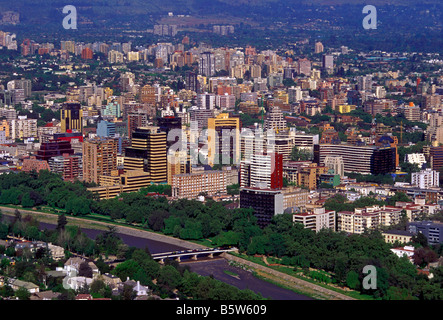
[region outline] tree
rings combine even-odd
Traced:
[[[82,277],[92,278],[93,274],[93,273],[92,269],[88,263],[88,262],[85,261],[80,264],[79,269],[78,276],[84,276]]]
[[[166,287],[168,290],[172,290],[176,288],[180,285],[181,281],[181,276],[178,270],[172,266],[170,265],[165,265],[165,266],[161,268],[158,276],[157,283],[162,286]]]
[[[132,286],[125,284],[123,288],[123,290],[121,296],[122,300],[132,300],[136,297],[136,293]]]
[[[427,266],[429,263],[437,261],[438,257],[438,255],[430,248],[419,248],[415,250],[413,255],[412,258],[414,262],[414,264],[418,266],[423,267]]]
[[[358,290],[360,286],[359,275],[354,271],[352,270],[348,272],[346,279],[346,283],[348,287],[354,290]]]
[[[58,218],[57,222],[57,226],[56,228],[58,231],[63,230],[65,230],[65,226],[68,224],[67,219],[64,213],[62,213]]]
[[[29,193],[27,191],[22,197],[21,204],[23,208],[30,208],[34,206],[34,202],[31,198]]]
[[[294,146],[291,152],[291,160],[294,161],[308,161],[312,159],[312,156],[310,152],[305,149],[300,149],[296,146]]]
[[[31,294],[28,289],[24,288],[25,287],[21,287],[15,291],[15,296],[20,300],[29,300],[31,295]]]
[[[427,238],[423,233],[419,232],[411,238],[412,242],[416,243],[422,246],[423,247],[427,247],[428,245],[428,240]]]

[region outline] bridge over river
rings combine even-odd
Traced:
[[[174,259],[179,262],[183,259],[189,259],[196,260],[200,257],[207,257],[212,259],[215,255],[219,255],[226,252],[238,252],[238,249],[234,247],[230,248],[205,248],[199,249],[185,250],[169,252],[152,254],[151,256],[154,260],[158,260],[163,265],[165,259]]]

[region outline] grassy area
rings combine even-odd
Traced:
[[[234,277],[238,277],[239,275],[229,270],[223,270],[223,272],[229,275]]]
[[[243,259],[247,260],[266,267],[286,274],[305,281],[322,287],[348,296],[360,300],[375,300],[372,296],[360,294],[358,291],[349,291],[338,288],[334,286],[329,285],[314,280],[308,277],[300,275],[301,271],[294,271],[294,267],[288,266],[271,266],[266,264],[261,257],[250,256],[243,254],[229,253]],[[267,258],[268,262],[277,264],[278,260],[274,258]],[[302,292],[294,291],[298,293],[306,294]]]

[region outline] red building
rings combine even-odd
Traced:
[[[89,48],[84,48],[81,53],[81,58],[84,59],[89,59],[87,60],[93,59],[93,51]]]

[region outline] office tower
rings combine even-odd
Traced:
[[[111,138],[115,137],[116,131],[116,127],[115,123],[106,121],[104,120],[100,120],[97,124],[97,130],[96,132],[98,137],[106,137]]]
[[[213,76],[215,73],[215,61],[213,53],[209,52],[203,52],[200,57],[199,64],[199,74],[204,76],[209,77]]]
[[[75,130],[82,133],[82,122],[83,112],[80,103],[72,102],[68,102],[63,105],[61,112],[61,132],[64,133],[68,130]]]
[[[214,115],[214,111],[210,109],[209,109],[190,108],[192,109],[189,109],[190,121],[191,123],[195,123],[198,130],[200,130],[204,128],[208,128],[208,119],[213,117]]]
[[[202,94],[197,94],[197,105],[199,109],[214,109],[214,108],[216,104],[216,95],[211,93],[204,93]]]
[[[283,195],[281,190],[263,189],[245,188],[240,189],[240,208],[250,208],[254,210],[254,214],[257,219],[257,224],[262,228],[266,227],[271,221],[274,215],[278,214],[282,214],[284,212],[283,203]]]
[[[395,172],[396,168],[396,149],[392,147],[360,146],[345,144],[320,144],[314,146],[314,160],[317,164],[324,165],[326,156],[340,156],[343,158],[344,172],[355,172],[363,174],[385,174]]]
[[[221,113],[215,118],[208,118],[208,164],[212,166],[214,164],[238,164],[240,159],[240,119],[236,117],[229,117],[229,114],[225,113]]]
[[[95,182],[96,184],[100,184],[100,176],[105,175],[111,175],[112,171],[117,169],[117,155],[118,143],[117,139],[96,137],[96,138],[85,140],[82,147],[83,161],[83,180],[86,182]]]
[[[157,124],[161,132],[165,132],[166,134],[167,144],[168,150],[171,145],[172,145],[176,143],[180,138],[183,133],[184,136],[184,132],[182,132],[182,125],[181,118],[176,117],[172,116],[164,116],[166,117],[158,118],[157,120]],[[168,134],[171,132],[171,140],[168,139]],[[172,129],[173,131],[172,133],[171,131]]]
[[[416,221],[408,223],[408,230],[414,235],[418,235],[419,233],[423,234],[426,238],[428,242],[428,244],[433,245],[441,244],[443,241],[443,223],[435,221]]]
[[[131,146],[125,149],[124,168],[126,170],[142,170],[149,173],[152,182],[163,182],[167,181],[167,148],[166,133],[159,130],[159,127],[139,127],[132,133]]]
[[[51,157],[61,156],[65,154],[70,155],[74,154],[74,151],[71,145],[70,141],[62,140],[51,140],[47,142],[41,143],[40,148],[36,154],[36,160],[44,160],[48,161]]]
[[[322,68],[327,71],[331,71],[334,67],[334,59],[332,55],[323,55],[322,58]]]
[[[324,51],[324,47],[322,43],[320,42],[316,42],[315,45],[315,52],[316,54],[320,53]]]
[[[324,165],[328,168],[334,170],[334,174],[336,174],[343,178],[344,174],[344,164],[342,156],[332,155],[330,156],[326,156],[324,161]]]
[[[198,76],[197,73],[189,71],[187,71],[185,75],[185,89],[188,90],[195,91],[193,92],[199,93],[200,91],[200,84],[198,80]]]
[[[299,59],[297,63],[297,72],[299,75],[303,74],[306,76],[310,76],[311,72],[311,63],[308,59],[304,58],[305,59]]]

